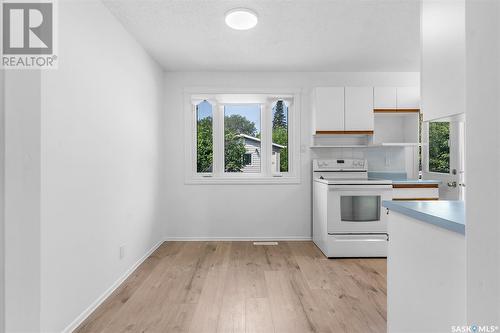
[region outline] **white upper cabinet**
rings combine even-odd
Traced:
[[[397,109],[397,87],[374,87],[374,109]]]
[[[413,87],[374,87],[374,109],[379,110],[395,110],[416,109],[420,109],[420,90],[418,86]]]
[[[344,87],[319,87],[314,90],[313,96],[314,100],[315,124],[314,122],[315,131],[344,131]]]
[[[397,87],[397,109],[420,109],[420,91],[419,87]]]
[[[374,127],[373,101],[374,97],[374,91],[373,87],[345,87],[345,131],[373,131]]]

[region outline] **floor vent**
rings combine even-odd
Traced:
[[[278,242],[266,241],[262,241],[264,242],[253,242],[253,245],[266,245],[264,246],[278,245]]]

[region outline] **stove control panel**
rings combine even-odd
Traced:
[[[313,171],[332,171],[353,170],[368,170],[367,160],[361,159],[314,159],[313,162]]]

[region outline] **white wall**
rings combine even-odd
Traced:
[[[40,113],[40,71],[5,71],[5,225],[5,322],[7,332],[35,332],[39,330],[40,318]]]
[[[7,332],[59,332],[71,324],[130,268],[163,238],[162,199],[162,153],[161,126],[163,91],[163,71],[99,1],[59,1],[58,44],[59,69],[39,72],[13,71],[7,76],[6,163],[6,234]],[[126,245],[125,257],[120,260],[118,248]],[[32,79],[33,73],[38,73],[38,81]]]
[[[467,199],[466,204],[467,224],[466,228],[467,246],[467,273],[468,323],[482,325],[500,325],[500,212],[498,208],[500,204],[500,137],[498,130],[500,122],[500,4],[495,0],[486,0],[482,1],[468,0],[466,10],[467,44],[467,102],[466,141]]]
[[[421,7],[421,107],[425,121],[465,112],[465,0],[423,0]]]
[[[4,223],[5,212],[4,208],[5,200],[5,189],[4,185],[5,167],[5,129],[4,125],[5,113],[4,86],[4,74],[3,70],[0,70],[0,333],[3,333],[5,328],[4,316],[5,312],[5,298],[4,279],[5,275],[4,258],[5,250]]]
[[[166,170],[167,200],[170,206],[167,216],[167,238],[174,239],[268,238],[311,238],[311,155],[327,157],[342,156],[347,157],[364,153],[346,149],[312,154],[309,148],[312,139],[310,94],[312,87],[329,85],[370,86],[412,86],[419,85],[419,73],[274,73],[270,72],[260,73],[165,73],[165,125],[167,148],[167,155],[170,160]],[[184,148],[183,121],[183,89],[191,87],[236,88],[303,88],[301,111],[301,184],[261,185],[185,185],[184,180]]]
[[[163,238],[160,209],[165,204],[161,199],[161,116],[163,85],[163,73],[161,69],[114,17],[99,1],[83,1],[75,3],[59,2],[59,70],[44,72],[42,79],[42,201],[41,268],[41,326],[43,331],[60,331],[90,305],[128,269],[150,249]],[[126,246],[124,259],[119,259],[119,248],[122,244]]]

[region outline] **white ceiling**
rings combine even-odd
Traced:
[[[221,0],[104,0],[105,4],[156,60],[168,71],[419,71],[419,0]],[[224,14],[229,10],[238,7],[250,8],[258,13],[259,23],[256,28],[246,31],[235,31],[225,25]]]

